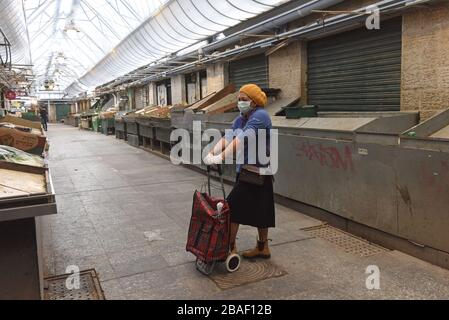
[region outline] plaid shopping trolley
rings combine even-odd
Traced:
[[[212,167],[207,167],[208,181],[208,189],[209,193],[203,193],[196,190],[193,197],[192,213],[189,230],[186,250],[192,253],[197,257],[196,264],[197,269],[204,274],[208,275],[212,272],[216,262],[222,262],[226,261],[226,265],[229,272],[234,272],[240,267],[240,256],[236,255],[230,255],[229,241],[230,237],[230,211],[228,203],[226,201],[226,197],[221,166],[217,166],[216,172],[218,172],[221,184],[221,189],[223,193],[223,198],[214,198],[211,194],[211,175]]]

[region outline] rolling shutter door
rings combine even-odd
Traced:
[[[230,83],[234,83],[237,89],[246,84],[251,83],[256,84],[262,88],[268,88],[268,68],[267,57],[263,54],[250,57],[235,61],[230,62],[230,67],[229,71]]]
[[[392,21],[383,22],[380,30],[368,30],[364,28],[309,42],[308,47],[308,104],[318,105],[320,111],[400,111],[401,66],[402,22],[399,18]]]

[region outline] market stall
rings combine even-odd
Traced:
[[[172,130],[170,116],[170,110],[174,108],[168,106],[164,107],[159,107],[151,106],[153,107],[148,107],[136,112],[134,120],[138,126],[139,141],[139,145],[142,145],[146,149],[159,152],[166,155],[170,153],[171,146],[170,135]]]
[[[135,147],[139,147],[140,144],[139,139],[139,125],[136,121],[137,116],[135,112],[130,112],[122,117],[123,120],[126,126],[126,141],[131,145]]]
[[[90,131],[94,130],[94,125],[93,118],[98,116],[98,113],[97,113],[93,111],[89,111],[87,112],[83,112],[80,116],[80,128],[86,130],[90,130]]]
[[[101,124],[102,132],[105,135],[114,135],[115,133],[115,120],[114,118],[117,111],[114,111],[109,110],[101,112],[99,116],[101,120]]]
[[[117,139],[119,139],[127,141],[127,132],[126,123],[122,117],[128,113],[124,111],[120,111],[115,114],[114,121],[115,135]]]
[[[159,143],[160,147],[160,152],[165,155],[170,155],[171,147],[172,141],[171,143],[170,137],[172,129],[170,117],[170,113],[169,112],[171,108],[169,107],[165,107],[160,110],[152,114],[151,117],[155,130],[155,140]]]
[[[75,127],[79,127],[80,123],[80,114],[68,114],[64,122],[64,124],[69,125]]]
[[[0,145],[0,262],[0,299],[43,299],[44,282],[43,281],[41,229],[40,220],[42,216],[56,214],[57,210],[54,193],[49,170],[41,157],[29,154],[14,148]]]
[[[140,145],[145,149],[151,150],[155,150],[156,146],[155,135],[155,131],[154,127],[153,122],[150,116],[152,112],[158,110],[158,107],[152,106],[153,107],[148,107],[138,111],[137,114],[136,121],[139,127],[139,137]]]

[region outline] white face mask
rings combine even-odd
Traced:
[[[238,105],[239,111],[243,114],[247,114],[251,109],[251,101],[238,101]]]

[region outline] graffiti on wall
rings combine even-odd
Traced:
[[[351,150],[349,146],[345,146],[342,148],[338,148],[334,146],[328,147],[324,146],[320,143],[315,144],[308,142],[299,142],[295,144],[296,155],[299,157],[303,157],[315,162],[319,164],[324,167],[330,167],[328,168],[347,170],[354,171],[354,165]]]

